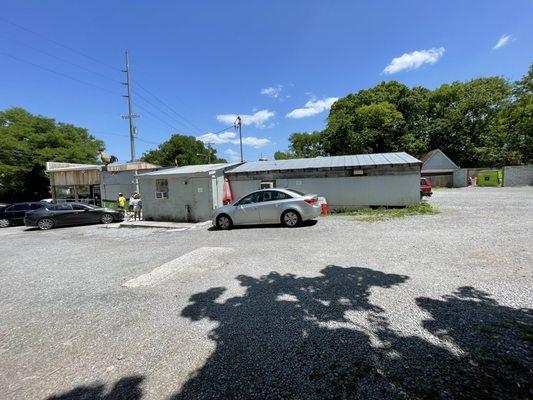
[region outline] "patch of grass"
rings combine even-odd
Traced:
[[[379,208],[373,209],[369,208],[352,211],[346,211],[334,213],[336,215],[340,215],[355,216],[357,221],[368,222],[379,222],[395,218],[400,218],[410,216],[418,215],[435,214],[439,211],[433,206],[428,203],[423,202],[421,203],[401,208]]]

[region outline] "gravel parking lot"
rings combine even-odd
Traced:
[[[201,227],[184,231],[149,229],[115,229],[97,225],[40,231],[17,227],[0,230],[0,397],[12,399],[206,399],[433,398],[533,398],[532,367],[533,187],[517,188],[473,188],[437,190],[429,201],[439,208],[440,213],[371,223],[340,216],[320,218],[316,224],[294,229],[257,227],[220,232]]]

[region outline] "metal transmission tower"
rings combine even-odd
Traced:
[[[140,116],[135,114],[134,115],[132,108],[131,82],[130,74],[129,65],[128,51],[125,51],[125,57],[126,65],[125,70],[121,70],[126,74],[126,82],[122,83],[127,87],[127,95],[122,95],[128,99],[128,115],[121,117],[124,119],[129,119],[130,137],[131,161],[136,161],[135,146],[135,142],[136,128],[134,123],[134,119]]]

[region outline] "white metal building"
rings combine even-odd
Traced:
[[[420,202],[420,177],[421,161],[404,152],[393,153],[354,155],[283,160],[248,162],[225,172],[229,180],[234,199],[238,199],[252,191],[269,187],[291,188],[303,192],[317,194],[326,198],[330,209],[354,209],[371,206],[406,206]]]
[[[224,171],[238,164],[216,164],[194,165],[164,169],[144,174],[138,176],[139,188],[142,201],[143,218],[146,220],[188,222],[204,221],[210,219],[213,209],[223,206],[224,184]]]

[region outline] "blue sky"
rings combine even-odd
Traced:
[[[410,86],[421,85],[432,88],[446,82],[496,74],[513,80],[521,78],[533,60],[533,3],[529,1],[267,1],[187,2],[165,1],[103,1],[75,2],[61,1],[4,1],[0,21],[0,109],[18,105],[33,112],[88,128],[93,135],[105,141],[109,153],[117,155],[122,162],[129,159],[128,123],[119,117],[127,112],[126,99],[122,97],[124,50],[129,49],[133,84],[134,111],[139,114],[137,151],[139,155],[176,133],[192,135],[211,141],[221,156],[231,160],[239,151],[234,131],[207,136],[230,125],[235,114],[244,115],[245,160],[255,160],[262,154],[271,159],[275,150],[285,150],[290,133],[323,129],[330,105],[335,99],[387,80],[397,80]]]

